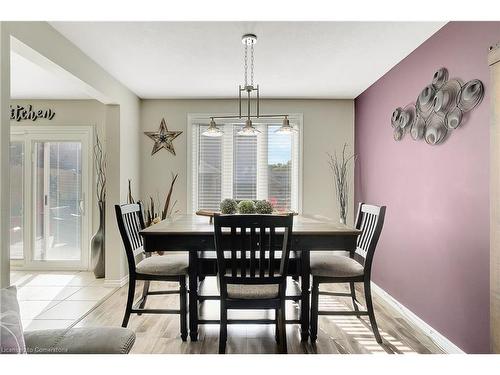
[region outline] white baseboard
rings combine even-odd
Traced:
[[[386,301],[389,305],[397,310],[405,317],[413,323],[430,337],[436,345],[446,353],[451,354],[464,354],[465,352],[436,330],[425,322],[414,313],[398,301],[379,286],[372,282],[372,288],[373,292]]]
[[[120,279],[106,279],[104,282],[104,287],[117,288],[119,288],[127,284],[129,277],[128,273],[127,275]]]

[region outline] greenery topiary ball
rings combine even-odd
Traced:
[[[224,199],[220,204],[220,209],[222,214],[235,214],[237,211],[238,206],[237,202],[233,199]]]
[[[256,211],[257,213],[262,214],[272,214],[273,212],[273,207],[272,205],[269,201],[265,200],[260,200],[262,201],[258,201],[255,203]]]
[[[238,205],[238,212],[241,214],[254,214],[256,211],[255,203],[253,201],[249,200],[242,200]]]

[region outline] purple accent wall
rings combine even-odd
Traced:
[[[355,148],[359,156],[355,176],[355,200],[388,206],[385,224],[374,260],[373,281],[431,326],[467,353],[489,352],[489,129],[490,119],[489,70],[487,63],[488,47],[500,40],[500,22],[450,22],[358,97],[355,102]],[[466,122],[441,145],[429,146],[423,141],[416,142],[408,135],[400,142],[394,142],[390,122],[392,112],[395,108],[415,101],[422,88],[431,82],[433,73],[440,67],[447,67],[451,78],[459,78],[465,81],[476,78],[483,81],[486,93],[482,103],[466,116]]]

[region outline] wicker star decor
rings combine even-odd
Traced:
[[[151,155],[153,155],[157,152],[163,148],[171,152],[174,156],[176,155],[174,147],[172,141],[180,135],[183,131],[169,131],[165,122],[164,118],[162,118],[158,132],[143,132],[150,138],[155,142],[152,150]]]

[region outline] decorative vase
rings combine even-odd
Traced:
[[[99,226],[97,231],[94,235],[91,240],[91,263],[92,269],[96,278],[101,278],[105,277],[105,201],[98,201],[99,213]]]

